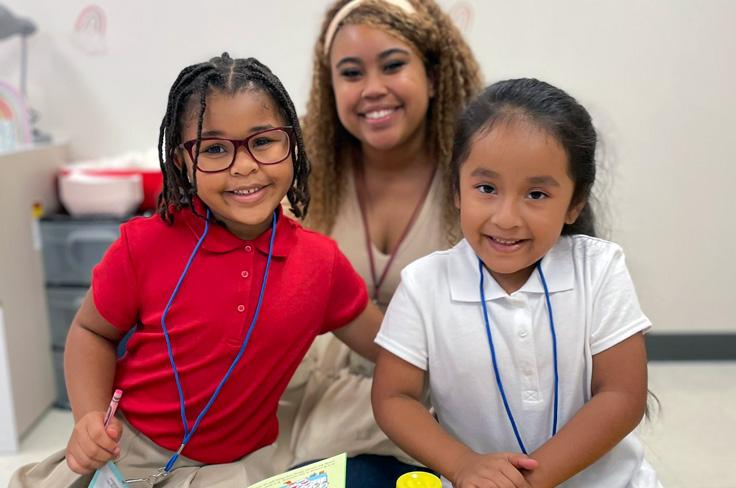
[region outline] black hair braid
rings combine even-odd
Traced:
[[[294,168],[294,177],[286,196],[290,204],[290,210],[297,218],[303,218],[306,214],[310,198],[307,181],[310,170],[310,163],[307,157],[298,117],[292,101],[281,82],[269,68],[254,58],[234,59],[224,52],[220,57],[213,58],[207,62],[190,66],[181,71],[170,90],[166,111],[161,123],[158,141],[159,161],[164,178],[164,187],[158,202],[158,213],[165,222],[172,223],[176,212],[185,207],[193,208],[192,199],[196,193],[197,175],[195,170],[190,183],[184,163],[176,160],[176,150],[181,143],[181,131],[185,116],[195,110],[192,102],[195,95],[199,96],[197,124],[197,142],[194,154],[198,154],[199,150],[207,97],[213,89],[231,95],[243,90],[255,89],[263,91],[270,96],[287,124],[293,128],[292,157]]]
[[[276,99],[277,104],[281,109],[288,124],[293,127],[296,135],[293,145],[294,169],[294,182],[287,192],[287,198],[291,205],[290,210],[297,218],[302,218],[306,215],[310,198],[308,188],[308,178],[310,171],[310,165],[306,157],[306,153],[297,113],[292,101],[279,79],[264,65],[254,58],[247,58],[244,64],[252,68],[260,77],[265,86],[274,88],[268,90],[270,95]]]
[[[182,109],[193,90],[191,82],[210,68],[204,63],[185,68],[179,75],[171,88],[167,104],[167,108],[160,127],[158,146],[159,161],[164,179],[162,192],[159,196],[158,205],[158,213],[168,224],[173,222],[173,211],[192,204],[189,189],[191,188],[186,173],[186,166],[181,162],[175,162],[174,152],[180,142],[179,137],[180,128],[179,119]]]
[[[210,72],[201,77],[199,85],[200,100],[199,101],[199,112],[197,122],[196,143],[194,153],[193,165],[196,169],[201,145],[201,137],[206,106],[207,89],[210,83],[218,78],[221,74],[214,72]],[[186,196],[188,204],[196,215],[205,218],[206,216],[198,214],[197,210],[192,203],[193,198],[196,194],[197,184],[197,171],[192,171],[192,180]]]

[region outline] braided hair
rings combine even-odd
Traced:
[[[436,160],[446,182],[450,181],[451,175],[449,164],[451,156],[455,122],[458,113],[481,88],[480,69],[470,49],[448,15],[432,0],[410,0],[415,12],[410,14],[389,3],[378,0],[365,0],[341,21],[337,27],[352,24],[364,24],[387,32],[412,46],[422,59],[427,73],[435,84],[435,96],[430,99],[427,115],[427,139],[429,152]],[[314,163],[312,185],[318,189],[313,196],[309,225],[325,233],[330,233],[341,204],[346,170],[360,154],[360,143],[339,122],[331,79],[331,68],[325,54],[326,31],[335,16],[350,0],[337,0],[326,13],[314,51],[312,85],[304,125],[305,142]],[[449,244],[460,238],[451,185],[447,183],[443,197],[444,225]]]
[[[170,89],[166,111],[160,126],[158,145],[159,162],[163,176],[163,190],[158,199],[158,213],[165,222],[172,223],[176,212],[186,207],[193,208],[193,198],[196,193],[196,170],[190,182],[185,165],[176,163],[175,152],[181,143],[182,128],[187,116],[192,115],[194,110],[198,107],[197,126],[197,144],[195,154],[199,153],[199,148],[208,94],[215,89],[227,95],[233,95],[242,90],[261,90],[271,97],[285,122],[293,127],[292,156],[294,168],[294,177],[287,194],[291,212],[300,219],[306,215],[310,199],[307,181],[311,166],[306,155],[300,124],[292,101],[279,79],[263,64],[254,58],[232,59],[226,52],[208,61],[187,67],[182,70]]]

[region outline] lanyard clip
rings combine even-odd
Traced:
[[[163,468],[159,468],[159,470],[154,474],[150,476],[149,477],[149,481],[152,487],[153,486],[162,481],[169,475],[169,471],[167,471]]]
[[[128,484],[144,484],[149,488],[153,488],[157,484],[163,481],[167,477],[169,473],[164,468],[160,468],[157,472],[148,476],[144,478],[130,479],[124,480]]]

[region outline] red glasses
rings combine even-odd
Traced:
[[[279,163],[287,159],[292,151],[293,128],[288,126],[268,129],[254,133],[244,139],[209,138],[202,138],[196,155],[197,139],[187,141],[178,146],[186,149],[197,170],[207,173],[214,173],[227,170],[234,164],[238,148],[243,146],[253,160],[262,165],[270,165]]]

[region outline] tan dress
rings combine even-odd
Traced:
[[[387,439],[374,420],[370,399],[373,364],[352,352],[331,333],[318,338],[300,369],[311,368],[305,394],[298,411],[291,435],[294,464],[347,452],[349,456],[364,454],[392,455],[407,463],[418,464]],[[434,251],[450,247],[443,219],[443,184],[440,171],[435,176],[426,199],[413,226],[401,244],[380,290],[378,304],[384,311],[399,283],[401,270],[411,262]],[[353,176],[349,174],[346,192],[331,235],[365,281],[371,297],[374,291],[364,229]],[[373,247],[376,272],[380,277],[390,257]]]

